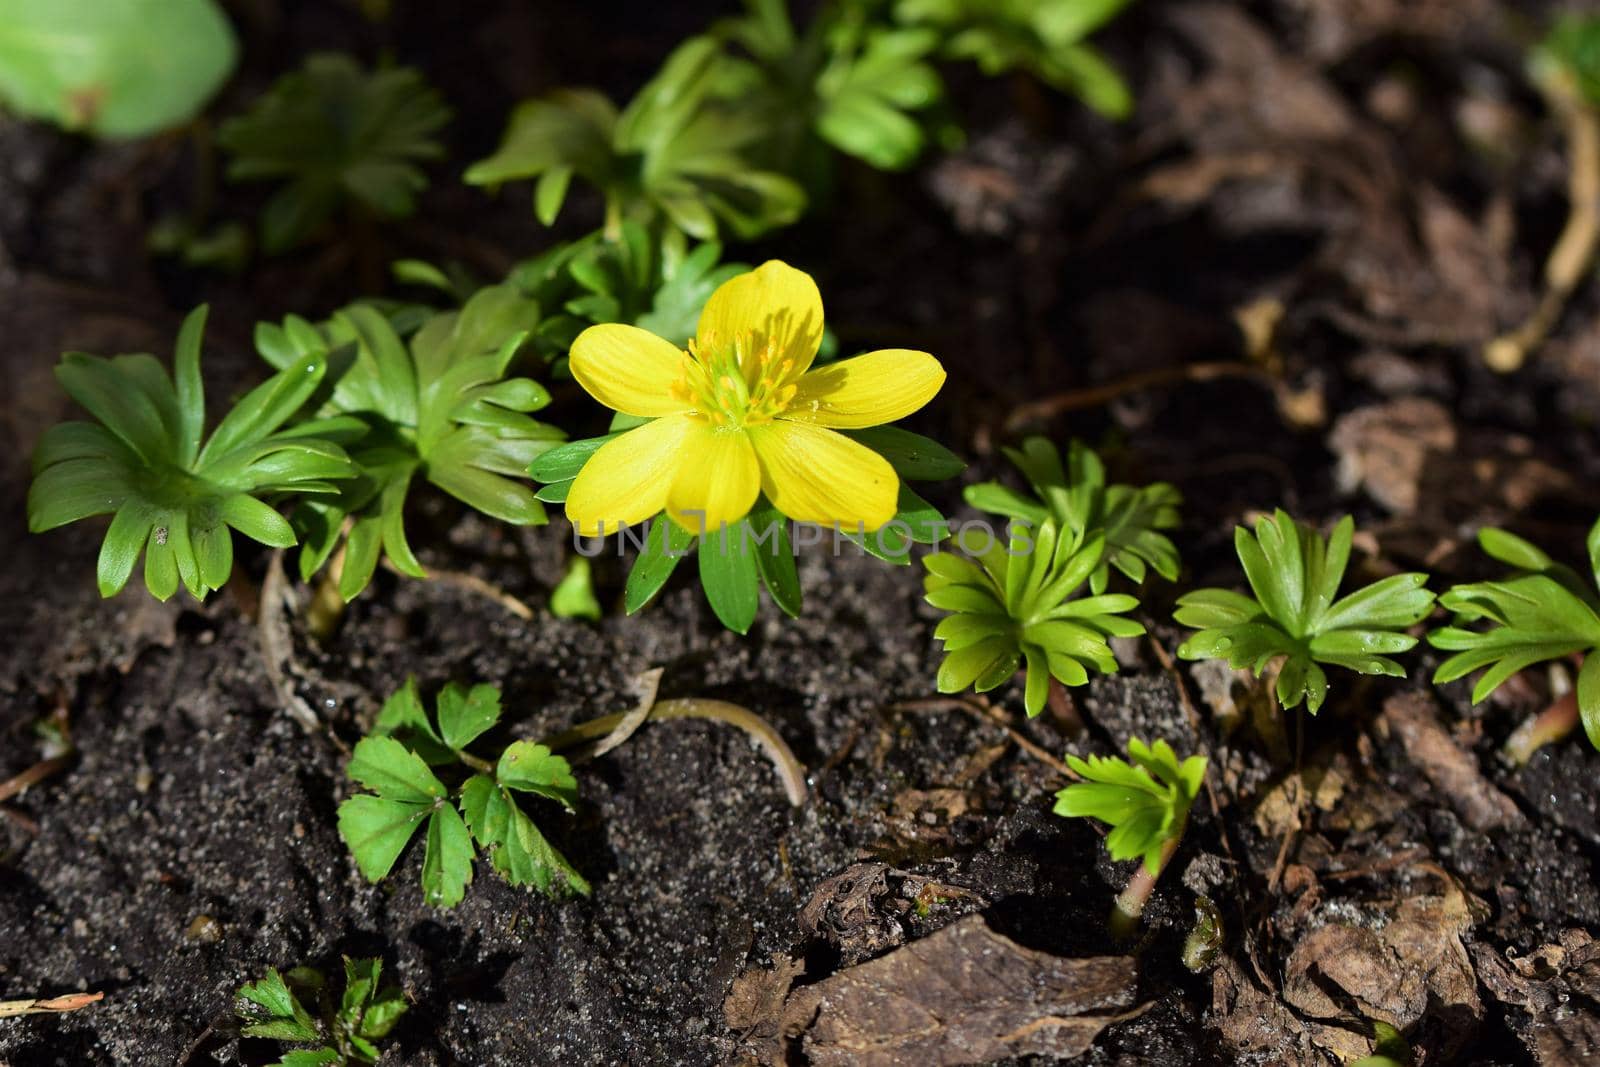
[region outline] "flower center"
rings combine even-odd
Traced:
[[[709,333],[703,346],[690,339],[678,378],[671,387],[672,395],[717,426],[742,427],[770,422],[790,406],[797,389],[792,379],[795,366],[793,358],[775,358],[771,342],[743,332],[726,342]]]

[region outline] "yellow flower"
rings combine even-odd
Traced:
[[[663,510],[690,532],[714,531],[743,519],[762,492],[778,511],[796,521],[875,531],[897,513],[898,477],[882,456],[834,430],[864,428],[895,421],[923,407],[941,388],[946,372],[929,353],[884,349],[810,370],[823,335],[823,307],[812,277],[776,260],[721,285],[708,301],[687,351],[641,328],[620,324],[593,325],[577,338],[569,355],[572,375],[597,401],[619,412],[652,419],[605,444],[586,462],[569,491],[565,513],[582,534],[592,536],[651,518]]]

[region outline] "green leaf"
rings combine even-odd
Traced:
[[[726,628],[740,634],[747,633],[755,618],[759,605],[759,569],[749,540],[743,536],[743,526],[712,532],[700,538],[698,552],[700,581],[712,609]]]
[[[509,792],[482,774],[470,779],[463,790],[462,809],[477,841],[490,852],[491,861],[508,883],[515,886],[530,885],[546,895],[559,895],[569,892],[587,895],[590,886],[546,840],[512,798]]]
[[[763,584],[777,606],[791,617],[799,617],[803,606],[803,595],[799,582],[794,550],[791,543],[787,519],[768,503],[753,510],[743,523],[743,535],[751,545]]]
[[[1236,529],[1235,545],[1255,598],[1220,589],[1199,590],[1181,597],[1174,618],[1182,625],[1200,630],[1177,649],[1182,659],[1225,659],[1234,668],[1249,668],[1259,676],[1273,660],[1280,660],[1275,692],[1282,707],[1289,708],[1304,702],[1313,714],[1319,710],[1330,687],[1322,664],[1369,675],[1404,676],[1403,668],[1384,654],[1408,651],[1417,641],[1403,631],[1429,615],[1435,601],[1424,574],[1400,574],[1372,583],[1335,601],[1347,564],[1354,533],[1354,522],[1345,516],[1326,540],[1280,511],[1257,522],[1254,532]]]
[[[307,57],[301,69],[285,75],[246,113],[221,125],[217,142],[233,157],[227,173],[232,180],[279,180],[287,182],[274,196],[263,218],[263,243],[268,252],[280,252],[305,240],[331,218],[343,200],[352,200],[377,217],[408,217],[427,178],[417,164],[444,154],[434,135],[448,120],[450,113],[417,71],[403,67],[367,72],[343,54],[318,54]]]
[[[372,883],[385,878],[415,832],[433,809],[432,805],[388,799],[370,794],[360,794],[343,801],[338,810],[338,830],[364,876]]]
[[[636,559],[628,577],[625,588],[625,611],[632,614],[643,608],[656,594],[675,570],[680,559],[687,555],[695,540],[694,535],[663,515],[651,522],[645,546]]]
[[[390,737],[375,736],[364,738],[357,743],[347,770],[348,777],[388,799],[409,804],[429,805],[447,796],[447,791],[422,760],[398,741]]]
[[[571,560],[566,574],[552,591],[550,598],[550,610],[553,615],[563,618],[581,618],[598,621],[603,613],[593,589],[591,566],[587,557],[577,556]]]
[[[266,977],[254,983],[247,983],[238,990],[237,1015],[248,1024],[242,1029],[245,1035],[289,1041],[316,1041],[321,1036],[316,1022],[290,990],[279,971],[269,967]]]
[[[577,797],[577,785],[567,760],[553,753],[544,745],[519,740],[507,747],[496,768],[496,779],[500,785],[514,790],[534,793],[556,801],[569,810],[574,808]]]
[[[24,117],[48,119],[63,127],[113,138],[144,137],[188,122],[226,79],[237,59],[237,42],[228,22],[213,0],[98,0],[93,4],[60,3],[55,0],[0,0],[0,103]]]
[[[1131,761],[1095,756],[1084,759],[1068,754],[1067,765],[1084,780],[1058,792],[1055,813],[1068,817],[1092,817],[1113,827],[1105,840],[1114,861],[1142,857],[1147,871],[1153,876],[1160,874],[1163,847],[1182,835],[1190,808],[1203,782],[1207,760],[1193,755],[1180,764],[1170,746],[1160,738],[1150,747],[1135,737],[1127,743]]]
[[[494,686],[485,684],[474,685],[470,690],[452,681],[443,688],[436,699],[440,735],[446,746],[458,751],[465,748],[499,721],[502,715],[500,690]]]
[[[453,908],[464,899],[465,889],[472,879],[472,863],[474,852],[469,832],[461,816],[453,806],[443,803],[433,810],[428,825],[422,880],[425,899],[431,906],[444,909]]]

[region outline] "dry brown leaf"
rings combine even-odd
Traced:
[[[789,1033],[801,1036],[807,1061],[817,1067],[940,1067],[1029,1054],[1067,1058],[1083,1054],[1105,1026],[1124,1017],[1136,998],[1136,961],[1131,957],[1064,958],[1023,947],[993,931],[975,914],[893,952],[796,991],[787,1010]]]
[[[1436,702],[1428,692],[1410,691],[1394,695],[1384,703],[1383,714],[1399,738],[1409,758],[1439,793],[1446,797],[1468,827],[1480,831],[1523,825],[1527,821],[1513,801],[1484,777],[1475,758],[1460,748],[1439,721]]]

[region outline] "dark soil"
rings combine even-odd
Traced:
[[[197,178],[190,140],[107,147],[16,124],[0,126],[0,320],[5,378],[0,673],[0,781],[40,759],[35,723],[64,715],[80,755],[0,812],[0,999],[103,989],[103,1003],[69,1015],[0,1021],[0,1065],[271,1062],[274,1050],[230,1031],[232,991],[268,968],[378,954],[414,1003],[385,1062],[413,1064],[713,1064],[757,1054],[723,1009],[739,975],[800,957],[807,984],[977,912],[1021,945],[1069,956],[1118,954],[1102,923],[1127,868],[1109,863],[1094,829],[1049,814],[1062,777],[973,705],[932,699],[937,659],[916,568],[818,552],[803,565],[808,611],[792,623],[768,606],[747,639],[725,633],[684,578],[643,614],[587,625],[541,610],[568,549],[565,523],[519,534],[480,523],[437,498],[418,504],[415,541],[430,566],[475,574],[541,609],[532,623],[455,584],[381,577],[321,647],[294,620],[297,690],[331,728],[308,735],[279,707],[255,622],[267,556],[242,552],[242,575],[208,603],[153,604],[140,588],[103,603],[92,588],[97,528],[27,536],[22,507],[31,441],[68,408],[48,372],[61,350],[167,352],[179,314],[201,298],[213,303],[209,381],[241,386],[260,373],[247,341],[257,319],[322,312],[385,283],[365,268],[401,254],[459,260],[488,277],[547,243],[520,188],[491,199],[440,171],[417,219],[358,251],[339,241],[228,278],[148,258],[142,235],[156,217],[190,202]],[[1565,209],[1563,144],[1522,71],[1537,5],[1479,0],[1151,3],[1115,22],[1104,43],[1139,89],[1139,116],[1114,127],[1030,83],[951,72],[951,106],[970,140],[901,177],[844,167],[832,203],[737,258],[784,257],[816,274],[844,349],[899,344],[933,350],[951,371],[944,397],[913,423],[973,457],[966,481],[1003,476],[1008,414],[1025,401],[1191,363],[1255,359],[1257,373],[1141,389],[1034,425],[1099,445],[1120,478],[1173,481],[1186,495],[1183,586],[1236,583],[1233,525],[1278,504],[1313,522],[1353,511],[1365,532],[1361,572],[1427,565],[1444,583],[1487,573],[1469,534],[1482,523],[1509,525],[1575,561],[1600,498],[1593,411],[1600,398],[1600,302],[1581,292],[1551,342],[1522,374],[1495,378],[1476,356],[1482,341],[1526,313]],[[1139,954],[1139,1017],[1107,1027],[1083,1063],[1329,1063],[1375,1015],[1400,1014],[1422,1063],[1585,1063],[1577,1033],[1600,1013],[1600,983],[1580,979],[1585,933],[1600,934],[1598,754],[1571,738],[1514,771],[1496,753],[1513,728],[1552,697],[1541,671],[1474,708],[1463,682],[1445,687],[1425,716],[1478,773],[1448,787],[1387,702],[1420,686],[1438,658],[1416,653],[1412,681],[1342,684],[1304,731],[1305,762],[1327,785],[1274,877],[1284,832],[1269,817],[1286,768],[1251,731],[1225,732],[1207,680],[1137,644],[1123,670],[1029,723],[1017,684],[990,694],[1001,717],[1048,753],[1110,751],[1135,734],[1212,755],[1213,783],[1151,905]],[[562,904],[510,889],[482,865],[462,907],[445,913],[423,905],[414,849],[381,887],[363,881],[334,830],[346,748],[405,675],[501,685],[512,735],[534,738],[633,704],[632,678],[663,666],[662,694],[741,702],[774,723],[812,773],[808,804],[792,809],[771,766],[746,737],[718,724],[659,722],[581,771],[581,813],[546,827],[596,891]],[[418,64],[453,103],[452,166],[485,154],[515,100],[559,83],[632,92],[670,47],[725,5],[484,3],[466,20],[449,8],[400,2],[392,24],[374,29],[349,3],[233,4],[248,42],[244,66],[212,111],[231,114],[303,50],[338,47]],[[1396,949],[1391,965],[1427,988],[1353,992],[1310,947],[1330,928],[1396,932],[1413,906],[1438,940]],[[839,924],[808,925],[801,913],[826,883],[864,862],[945,887],[931,907],[904,909],[889,890]],[[1221,952],[1197,974],[1178,962],[1201,892],[1221,910]],[[1380,424],[1398,404],[1432,404],[1450,435],[1441,448]],[[1163,649],[1176,648],[1171,589],[1153,582],[1142,612]],[[215,216],[249,218],[257,192],[223,186]],[[601,595],[620,600],[622,564],[599,566]],[[1486,827],[1461,790],[1478,790],[1503,820]],[[559,412],[584,431],[593,406],[571,402]],[[1332,432],[1357,410],[1381,425]],[[929,495],[960,515],[958,485]],[[1277,321],[1259,343],[1241,321]]]

